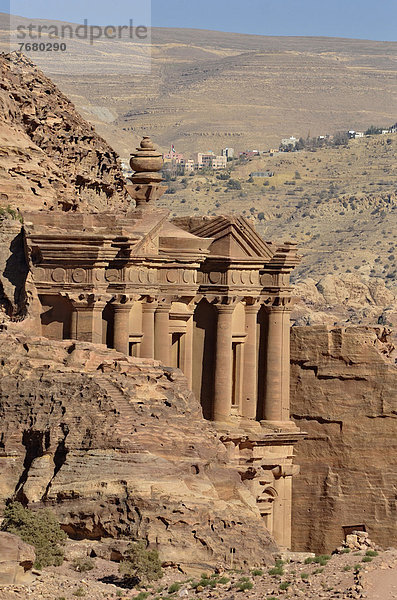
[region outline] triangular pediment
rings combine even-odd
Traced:
[[[201,223],[191,229],[191,233],[200,237],[213,238],[213,241],[209,249],[212,256],[213,255],[235,258],[246,258],[270,260],[273,256],[276,249],[271,245],[265,242],[245,218],[241,217],[227,217],[219,216],[201,221]]]

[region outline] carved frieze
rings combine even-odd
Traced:
[[[215,272],[210,272],[208,275],[208,279],[210,283],[215,284],[220,284],[222,281],[222,275],[224,275],[223,273],[214,271]]]
[[[73,270],[71,274],[72,280],[75,283],[81,283],[85,282],[87,278],[87,274],[85,270],[82,268],[78,268]]]
[[[66,279],[66,271],[64,268],[58,267],[53,270],[51,274],[51,278],[54,282],[59,283],[64,282]]]
[[[272,287],[277,286],[278,281],[277,277],[277,273],[271,274],[273,273],[262,273],[260,276],[260,284],[264,287]]]
[[[105,279],[110,283],[120,282],[122,279],[121,271],[118,269],[109,269],[105,271]]]
[[[166,281],[169,283],[177,283],[179,279],[178,274],[179,276],[178,270],[174,269],[171,269],[166,271]]]

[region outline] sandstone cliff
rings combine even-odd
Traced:
[[[308,438],[297,446],[296,461],[301,467],[300,475],[294,480],[293,499],[293,548],[327,553],[339,544],[344,534],[343,527],[365,525],[372,539],[386,548],[397,542],[397,510],[396,497],[397,467],[397,367],[392,357],[393,346],[385,329],[364,327],[337,328],[316,326],[292,328],[291,367],[292,415],[299,427],[308,433]]]
[[[294,292],[298,300],[292,312],[292,323],[297,326],[312,325],[346,326],[357,325],[383,326],[397,328],[397,297],[393,290],[389,289],[382,278],[360,276],[350,273],[328,274],[318,280],[311,278],[299,279],[296,284]]]
[[[65,210],[83,208],[94,210],[122,206],[127,203],[123,177],[117,155],[84,119],[77,112],[70,100],[60,92],[53,82],[42,73],[30,60],[16,53],[0,55],[1,82],[0,87],[0,182],[2,190],[0,200],[2,206],[41,208],[61,207]]]
[[[226,450],[210,424],[203,420],[199,404],[189,390],[180,371],[165,368],[155,361],[128,358],[104,347],[68,341],[58,343],[40,339],[3,334],[0,339],[2,374],[0,385],[0,501],[15,497],[33,506],[52,505],[69,536],[77,539],[122,536],[147,539],[159,549],[163,559],[183,565],[193,565],[201,568],[218,563],[230,564],[231,549],[235,548],[234,565],[259,564],[268,559],[275,546],[263,523],[253,498],[235,470],[227,466]]]

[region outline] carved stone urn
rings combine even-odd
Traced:
[[[135,172],[131,179],[135,183],[161,182],[162,178],[159,172],[163,165],[162,154],[158,152],[151,140],[147,135],[142,140],[139,147],[136,152],[131,155],[130,164],[131,167]]]
[[[163,161],[162,154],[156,149],[149,136],[144,136],[136,152],[131,154],[130,165],[135,172],[130,179],[132,184],[126,186],[128,193],[135,201],[137,210],[150,207],[154,207],[156,201],[166,191],[167,187],[161,184],[162,178],[161,170],[163,165]]]

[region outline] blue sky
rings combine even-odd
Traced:
[[[320,36],[346,37],[381,40],[396,40],[397,0],[211,0],[151,0],[80,0],[70,0],[58,3],[51,0],[0,0],[0,7],[3,12],[8,12],[10,5],[12,13],[24,16],[63,20],[81,23],[86,17],[90,24],[125,24],[133,17],[134,22],[147,20],[151,3],[152,13],[152,25],[162,27],[185,27],[267,35]]]

